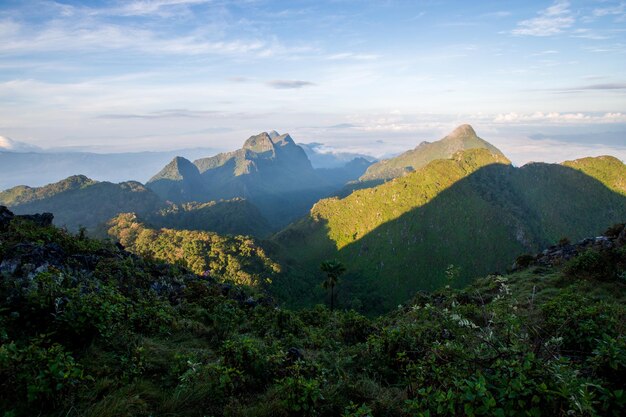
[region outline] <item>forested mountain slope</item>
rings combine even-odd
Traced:
[[[475,415],[520,416],[622,415],[625,403],[626,342],[625,329],[626,231],[623,224],[610,228],[603,237],[564,254],[557,250],[526,260],[525,267],[510,275],[488,275],[463,290],[444,289],[434,293],[418,293],[387,315],[372,320],[339,306],[333,313],[323,306],[299,311],[284,310],[260,290],[234,284],[220,273],[199,277],[180,265],[166,264],[129,253],[117,245],[73,235],[45,223],[51,217],[19,218],[0,206],[0,398],[0,410],[11,416],[154,416],[158,415],[236,417],[252,416],[387,417]]]
[[[458,272],[457,286],[467,284],[475,277],[495,271],[505,271],[516,254],[536,251],[565,237],[573,241],[602,232],[604,225],[626,220],[626,199],[624,195],[625,166],[615,158],[603,157],[571,162],[580,169],[556,164],[531,164],[518,168],[511,166],[506,159],[485,149],[473,149],[455,154],[453,159],[437,160],[414,172],[376,187],[357,191],[344,198],[325,199],[316,204],[309,215],[274,236],[273,240],[281,247],[285,263],[293,268],[289,277],[276,283],[276,291],[296,305],[317,300],[322,296],[314,272],[322,260],[336,258],[344,263],[348,271],[344,281],[344,296],[365,311],[386,311],[407,299],[417,290],[431,290],[446,285],[449,268]]]

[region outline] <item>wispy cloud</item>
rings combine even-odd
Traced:
[[[273,80],[266,83],[269,87],[276,89],[297,89],[301,88],[316,85],[312,82],[299,80]]]
[[[510,32],[515,35],[526,36],[537,36],[541,37],[557,35],[573,25],[575,20],[569,8],[570,4],[568,0],[557,0],[553,5],[539,12],[537,17],[519,22],[516,29]]]
[[[241,76],[234,76],[228,78],[228,81],[235,83],[245,83],[251,81],[249,78]]]
[[[210,3],[213,1],[211,0],[142,0],[140,1],[133,1],[129,2],[117,10],[120,15],[140,15],[157,14],[162,12],[166,9],[179,8],[184,8],[195,5]]]
[[[578,28],[573,31],[572,37],[585,39],[596,40],[603,40],[610,39],[610,37],[606,35],[598,33],[597,31],[586,28]]]
[[[216,111],[197,111],[182,109],[170,109],[143,114],[120,113],[116,114],[104,114],[96,117],[102,119],[160,119],[183,118],[201,118],[209,116],[213,116],[220,113]]]
[[[550,89],[548,91],[560,92],[569,93],[573,92],[590,91],[626,91],[626,83],[598,83],[596,84],[592,84],[576,86]]]
[[[331,60],[374,60],[380,58],[380,56],[376,54],[355,53],[347,52],[345,53],[340,53],[332,54],[326,57],[326,59]]]
[[[617,16],[622,17],[626,16],[626,3],[622,2],[619,5],[613,6],[594,9],[592,13],[595,17],[613,16]]]
[[[248,40],[211,40],[199,35],[191,35],[162,38],[155,32],[151,30],[106,23],[82,21],[72,23],[64,22],[53,22],[48,25],[30,30],[11,20],[0,21],[0,34],[4,38],[0,46],[0,51],[5,53],[54,52],[96,51],[117,50],[137,51],[148,54],[182,54],[189,55],[212,54],[230,55],[239,54],[264,54],[272,47],[266,42],[254,39]]]
[[[587,124],[592,123],[626,123],[626,114],[619,112],[598,114],[584,113],[580,112],[574,113],[545,112],[523,113],[510,112],[497,115],[493,120],[494,123],[512,124],[517,123],[549,123],[558,124],[583,123]]]

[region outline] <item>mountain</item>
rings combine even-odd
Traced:
[[[45,211],[55,213],[55,224],[67,227],[71,230],[77,230],[82,226],[92,231],[104,222],[122,212],[130,212],[147,213],[164,206],[158,196],[138,182],[130,181],[117,184],[94,181],[82,175],[77,175],[55,183],[33,188],[25,186],[19,186],[0,192],[0,204],[8,206],[17,214],[26,214]]]
[[[198,168],[188,160],[182,157],[177,156],[158,173],[149,180],[148,185],[151,189],[163,198],[170,201],[190,201],[201,200],[206,193]]]
[[[136,255],[109,241],[97,241],[18,216],[0,206],[0,408],[6,416],[213,416],[217,417],[278,416],[329,417],[402,416],[618,416],[623,415],[626,365],[626,338],[623,331],[626,314],[626,231],[622,223],[609,228],[605,235],[530,256],[513,274],[482,276],[466,289],[413,294],[402,306],[379,318],[367,318],[341,304],[333,312],[322,305],[294,312],[279,305],[263,291],[263,285],[248,286],[273,273],[252,240],[223,239],[209,234],[187,235],[182,232],[147,230],[128,216],[123,238],[134,242],[130,246],[151,256]],[[169,265],[154,258],[180,259],[181,253],[198,260],[196,275],[181,262]],[[340,294],[346,290],[343,276],[336,287]]]
[[[144,182],[159,169],[176,155],[182,155],[193,158],[205,155],[212,150],[207,148],[189,149],[182,149],[173,151],[153,152],[102,153],[66,151],[62,150],[43,150],[29,145],[16,142],[3,142],[0,136],[0,190],[25,184],[32,186],[42,186],[52,182],[58,181],[81,172],[87,176],[101,181],[118,182],[133,180]]]
[[[441,140],[434,142],[423,142],[414,149],[408,151],[393,158],[380,161],[370,166],[366,172],[360,177],[360,181],[364,182],[369,181],[383,181],[402,176],[426,165],[433,160],[450,158],[458,151],[483,148],[488,150],[492,153],[497,155],[504,156],[498,149],[484,140],[478,137],[473,128],[469,124],[465,124],[458,127],[452,132]]]
[[[277,294],[296,304],[316,301],[322,296],[317,283],[310,278],[322,260],[336,258],[344,263],[349,272],[345,281],[345,295],[370,312],[386,311],[405,301],[417,290],[431,290],[447,284],[448,271],[461,271],[456,285],[465,285],[480,275],[509,268],[508,260],[520,253],[536,251],[565,237],[575,240],[601,232],[604,225],[626,220],[625,178],[626,166],[612,157],[589,158],[562,164],[529,164],[519,168],[514,167],[498,152],[477,148],[456,153],[452,159],[436,160],[415,171],[376,187],[356,191],[346,197],[321,200],[312,209],[309,215],[275,235],[273,239],[282,249],[283,261],[294,269],[289,277],[275,282]]]
[[[298,146],[288,134],[279,135],[276,131],[252,136],[246,140],[242,148],[232,152],[223,153],[191,162],[183,158],[176,158],[149,181],[147,186],[165,199],[178,203],[193,201],[202,202],[243,198],[255,205],[274,228],[286,225],[294,219],[306,213],[313,203],[342,185],[345,179],[351,177],[355,171],[354,166],[344,170],[321,175],[314,169],[302,148]]]

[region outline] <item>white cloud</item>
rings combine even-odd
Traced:
[[[587,124],[594,123],[626,123],[626,114],[619,112],[612,112],[601,114],[594,114],[578,112],[576,113],[543,112],[523,113],[510,112],[496,115],[492,122],[497,123],[511,124],[520,123],[542,123],[562,124],[583,123]]]
[[[569,8],[570,4],[567,0],[558,0],[551,6],[539,12],[537,17],[519,22],[516,29],[512,30],[512,34],[516,35],[535,36],[543,37],[544,36],[551,36],[559,34],[574,24],[575,20]]]
[[[305,87],[312,86],[316,85],[313,83],[308,81],[296,80],[273,80],[266,83],[269,86],[275,89],[299,89]]]
[[[129,2],[119,9],[113,9],[120,15],[130,16],[139,15],[157,14],[166,9],[176,7],[184,7],[209,3],[213,2],[210,0],[142,0],[140,1],[133,1]]]
[[[0,44],[0,52],[24,54],[30,52],[65,52],[115,50],[139,51],[148,54],[173,54],[196,55],[202,54],[235,55],[264,54],[276,47],[266,42],[254,39],[248,40],[211,40],[198,35],[192,35],[162,38],[158,34],[151,30],[87,21],[74,23],[66,22],[54,22],[42,28],[31,31],[17,23],[12,21],[0,21],[0,35],[4,41]]]
[[[615,16],[622,16],[626,15],[626,3],[621,3],[615,6],[602,8],[594,9],[592,13],[594,17]]]
[[[331,60],[375,60],[380,58],[380,56],[375,54],[366,54],[346,52],[347,53],[340,53],[332,54],[326,57],[326,59]]]

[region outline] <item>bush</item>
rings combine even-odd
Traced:
[[[588,249],[574,258],[565,266],[565,274],[571,277],[601,281],[613,281],[617,279],[617,275],[616,264],[614,260],[614,252],[609,250],[600,252],[594,249]]]

